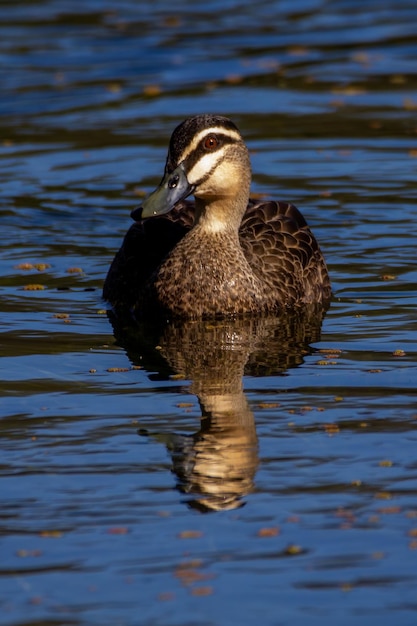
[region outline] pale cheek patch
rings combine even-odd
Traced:
[[[217,165],[223,156],[224,150],[218,150],[218,151],[204,155],[192,168],[187,174],[188,182],[192,185],[194,185],[205,178]]]

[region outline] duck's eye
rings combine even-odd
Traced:
[[[219,143],[219,140],[217,136],[213,134],[209,134],[204,140],[204,148],[208,150],[212,150],[218,147]]]

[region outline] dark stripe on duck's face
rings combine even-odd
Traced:
[[[225,150],[226,146],[238,143],[242,141],[237,132],[227,133],[213,132],[210,128],[203,133],[198,133],[197,142],[195,137],[184,149],[180,157],[180,163],[191,185],[195,187],[206,180],[226,157]],[[170,169],[170,159],[169,156],[165,172],[174,171]]]
[[[191,168],[195,165],[195,161],[208,152],[214,152],[229,143],[237,143],[242,141],[241,135],[235,127],[229,129],[223,126],[216,125],[211,127],[207,127],[202,129],[190,136],[187,142],[181,141],[180,145],[171,139],[166,166],[166,171],[173,171],[179,163],[190,160]],[[213,138],[217,145],[208,145],[209,140]]]
[[[230,119],[220,115],[200,115],[187,119],[177,126],[172,134],[169,146],[169,165],[173,170],[185,157],[187,150],[192,151],[197,145],[203,136],[210,132],[217,133],[224,133],[230,135],[234,134],[237,140],[241,136],[236,126]]]
[[[213,154],[221,150],[225,145],[229,144],[236,143],[236,139],[224,134],[214,133],[208,133],[200,142],[196,148],[192,152],[188,154],[184,160],[185,171],[187,172],[191,171],[200,160],[207,154]],[[207,142],[211,139],[217,141],[217,144],[210,147],[205,147],[205,142]]]

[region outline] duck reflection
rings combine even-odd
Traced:
[[[244,496],[252,491],[258,462],[258,443],[254,418],[243,389],[243,375],[255,376],[278,375],[302,363],[304,356],[311,351],[309,344],[319,339],[323,312],[322,307],[312,307],[283,316],[209,321],[173,321],[162,325],[142,323],[133,326],[111,317],[116,339],[125,349],[132,362],[143,366],[149,371],[157,371],[162,378],[174,373],[190,381],[189,392],[197,396],[201,410],[200,430],[191,436],[172,433],[168,435],[146,434],[164,441],[171,456],[178,487],[184,493],[191,497],[188,501],[189,506],[205,511],[233,509],[242,505]]]

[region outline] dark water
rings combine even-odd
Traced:
[[[0,251],[1,341],[0,623],[11,625],[160,625],[415,624],[417,620],[417,233],[417,4],[413,1],[191,2],[166,2],[38,0],[0,4],[0,201],[2,242]],[[317,319],[255,320],[249,324],[211,324],[130,331],[111,326],[99,294],[110,261],[130,223],[129,212],[161,177],[169,133],[186,115],[207,111],[228,114],[239,125],[252,151],[255,192],[296,203],[307,217],[327,257],[335,298],[321,326]]]

